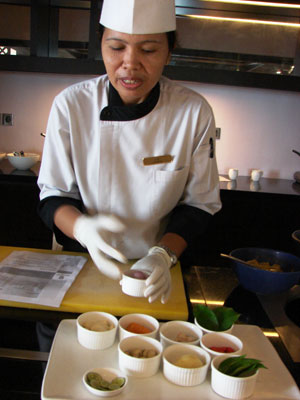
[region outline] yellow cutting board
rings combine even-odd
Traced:
[[[46,310],[60,311],[78,313],[95,310],[108,312],[116,316],[120,316],[131,313],[145,313],[162,320],[188,320],[188,310],[180,264],[179,263],[171,269],[172,285],[172,292],[169,301],[164,305],[158,300],[151,304],[149,304],[146,298],[137,298],[126,295],[121,291],[121,287],[118,281],[111,280],[100,273],[87,253],[62,252],[49,250],[12,247],[0,246],[0,262],[13,251],[20,250],[54,254],[67,254],[85,256],[88,260],[65,295],[59,308],[27,303],[9,301],[0,299],[0,305],[4,306]],[[122,265],[123,270],[128,269],[128,267]]]

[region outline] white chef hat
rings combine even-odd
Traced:
[[[131,34],[151,34],[172,31],[176,29],[175,0],[104,0],[101,14],[100,23],[107,28],[120,32]]]

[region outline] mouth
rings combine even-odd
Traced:
[[[142,85],[142,80],[138,79],[122,78],[119,79],[119,80],[121,84],[124,88],[132,90],[136,89]]]

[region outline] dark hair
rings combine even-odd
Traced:
[[[173,51],[176,45],[176,31],[168,31],[170,32],[166,32],[168,44],[168,47],[170,52]],[[99,24],[98,23],[98,28],[97,32],[100,45],[101,45],[102,38],[105,28],[103,25]]]
[[[169,50],[171,53],[174,49],[176,45],[177,38],[176,33],[176,31],[168,31],[170,32],[166,32],[168,43]]]

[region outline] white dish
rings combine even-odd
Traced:
[[[161,343],[163,344],[164,348],[171,345],[181,343],[193,345],[198,345],[199,347],[200,340],[203,334],[201,329],[194,324],[190,322],[184,321],[168,321],[162,325],[159,332],[160,338]],[[190,337],[195,339],[189,342],[183,340],[184,335]],[[177,339],[181,335],[182,340]]]
[[[39,154],[33,153],[29,153],[25,152],[22,156],[18,155],[14,155],[14,153],[9,153],[8,152],[7,157],[12,166],[19,170],[27,170],[34,166],[39,160],[40,158]]]
[[[126,376],[120,371],[116,369],[112,368],[94,368],[94,369],[87,371],[86,372],[83,376],[83,383],[87,390],[91,392],[94,396],[101,397],[111,397],[116,396],[122,392],[125,388],[127,384],[128,380]],[[103,379],[109,382],[110,382],[115,378],[121,378],[119,377],[125,378],[125,381],[123,386],[118,389],[114,390],[108,390],[104,391],[96,389],[90,386],[87,382],[87,375],[92,372],[94,372],[100,374]]]
[[[209,354],[203,349],[196,345],[182,344],[177,344],[171,345],[166,348],[163,353],[163,372],[165,377],[171,382],[177,385],[184,386],[194,386],[202,384],[205,381],[210,364],[211,359]],[[196,357],[197,363],[197,367],[186,367],[186,363],[182,366],[177,366],[176,363],[181,356],[187,357],[185,356],[191,357],[192,356]],[[203,364],[199,366],[199,362]]]
[[[162,344],[154,338],[140,335],[136,335],[134,336],[130,336],[122,340],[119,344],[119,367],[126,375],[141,378],[148,378],[155,375],[158,371],[160,366],[162,351]],[[152,356],[148,357],[135,357],[131,354],[135,352],[136,348],[140,354],[140,350],[144,350],[148,353],[150,351],[152,352]]]
[[[254,393],[257,380],[259,374],[261,370],[257,370],[253,375],[245,377],[240,377],[230,376],[223,373],[218,370],[220,363],[227,358],[233,357],[227,354],[225,355],[220,355],[214,358],[212,362],[212,368],[211,385],[213,390],[221,396],[226,398],[238,400],[245,399],[249,397]]]
[[[158,335],[159,327],[159,323],[157,319],[151,316],[146,314],[136,313],[130,313],[132,314],[127,314],[123,316],[119,319],[119,339],[120,341],[125,338],[131,336],[137,335],[142,336],[148,336],[156,339]],[[150,331],[149,333],[139,334],[131,332],[126,329],[129,325],[129,324],[134,322],[139,324],[149,329]]]
[[[80,344],[85,347],[89,349],[98,350],[104,349],[110,347],[114,343],[118,327],[118,319],[114,316],[108,313],[97,311],[89,311],[91,312],[81,313],[77,319],[77,337]],[[87,327],[97,326],[97,323],[104,323],[110,325],[112,328],[105,331],[92,330]]]
[[[77,340],[76,324],[75,320],[63,320],[58,328],[50,354],[42,385],[41,395],[43,400],[92,400],[96,397],[88,392],[82,383],[82,377],[85,371],[98,367],[105,367],[118,368],[118,345],[117,340],[111,348],[103,350],[89,350],[80,345]],[[259,327],[248,325],[235,325],[233,333],[243,340],[245,354],[250,357],[257,358],[263,361],[268,368],[260,371],[252,400],[289,399],[300,399],[300,392],[295,382],[270,342],[263,334]],[[159,371],[154,377],[142,379],[129,377],[126,389],[115,398],[121,400],[154,400],[193,400],[197,399],[214,400],[225,400],[213,391],[210,385],[210,372],[201,386],[189,387],[180,387],[169,382],[164,378],[161,367]]]

